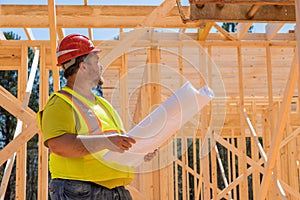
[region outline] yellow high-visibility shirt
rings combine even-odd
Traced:
[[[69,88],[65,86],[62,90],[63,93],[55,93],[51,96],[43,110],[39,111],[37,117],[39,125],[44,137],[44,143],[47,147],[47,140],[67,133],[78,134],[87,134],[93,127],[97,126],[101,133],[107,133],[112,132],[121,134],[123,131],[122,123],[118,115],[109,103],[105,100],[103,98],[97,97],[95,102],[91,102]],[[78,158],[68,158],[57,155],[53,153],[50,153],[49,166],[52,178],[56,178],[87,181],[90,181],[108,188],[112,188],[129,184],[133,178],[133,167],[121,165],[113,162],[106,162],[101,156],[108,150],[104,150],[99,152]],[[92,123],[90,119],[87,120],[88,116],[82,114],[81,110],[76,107],[78,103],[84,105],[88,108],[88,115],[93,112],[97,117],[98,124]],[[67,95],[64,93],[71,94],[71,98]],[[77,101],[77,104],[74,100],[74,97]]]

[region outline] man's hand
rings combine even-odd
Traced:
[[[137,142],[132,138],[124,135],[114,134],[113,135],[109,135],[107,136],[108,140],[107,149],[118,152],[123,153],[126,149],[126,151],[133,146],[131,145]]]
[[[121,152],[121,153],[130,148],[135,142],[135,140],[125,135],[114,134],[108,135],[85,135],[67,134],[63,134],[63,135],[50,139],[47,142],[51,152],[64,157],[80,157],[97,152],[102,151],[100,150],[108,149],[112,151]]]
[[[144,161],[147,162],[151,161],[156,155],[158,150],[156,148],[154,151],[149,153],[144,156]]]

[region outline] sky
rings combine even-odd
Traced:
[[[159,5],[165,0],[88,0],[88,5],[145,5],[154,6]],[[120,33],[118,28],[113,29],[103,28],[93,29],[93,35],[95,40],[111,40]],[[0,0],[0,4],[16,4],[39,5],[47,5],[48,0],[32,0],[30,1],[26,0]],[[50,36],[48,28],[32,28],[33,35],[34,35],[36,40],[49,40]],[[2,32],[7,32],[12,31],[20,36],[22,40],[27,40],[26,34],[22,28],[1,28]],[[82,0],[55,0],[56,5],[82,5],[84,1]],[[254,23],[253,33],[265,33],[265,23]],[[69,28],[65,30],[66,35],[76,32],[88,36],[88,29],[77,29],[79,28],[73,29]],[[295,24],[286,24],[278,33],[285,33],[289,30],[294,30]],[[189,0],[181,0],[181,4],[185,6],[189,5]],[[187,29],[186,32],[196,32],[196,29]],[[133,29],[123,29],[124,33]],[[216,32],[216,29],[212,28],[210,32]],[[169,31],[178,31],[178,29],[173,29]]]

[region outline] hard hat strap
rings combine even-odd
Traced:
[[[69,62],[63,64],[62,66],[64,70],[65,70],[74,64],[75,64],[76,60],[76,58],[71,59]]]

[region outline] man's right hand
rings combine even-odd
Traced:
[[[132,138],[128,136],[124,135],[114,134],[113,135],[109,135],[107,136],[108,140],[109,140],[107,145],[108,145],[107,149],[118,152],[123,153],[123,152],[128,150],[133,146],[131,145],[137,142]]]

